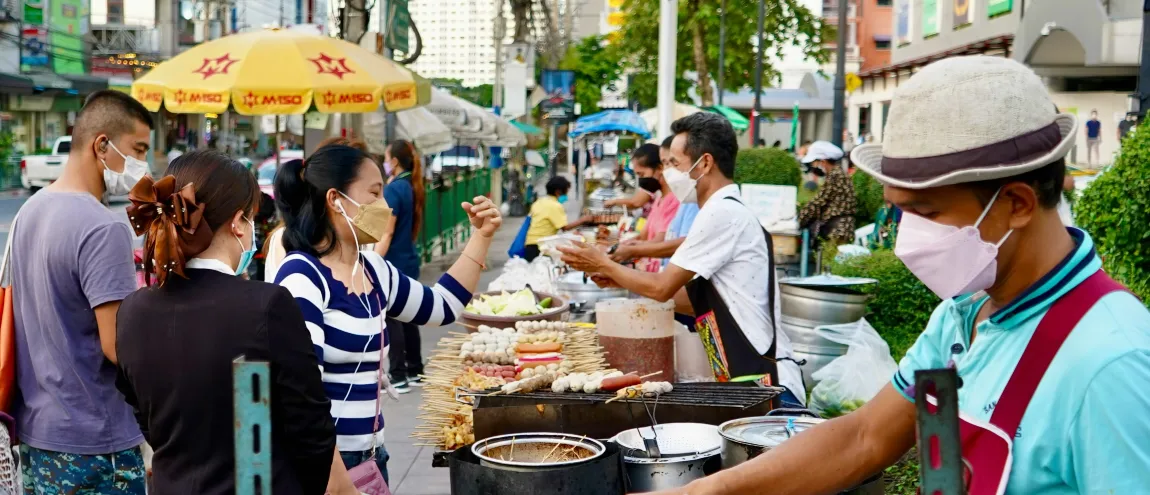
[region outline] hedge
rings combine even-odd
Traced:
[[[883,186],[871,176],[857,169],[852,178],[856,199],[856,226],[861,227],[873,223],[877,213],[884,206]]]
[[[1074,204],[1075,224],[1091,235],[1108,274],[1128,288],[1145,302],[1150,302],[1150,230],[1146,227],[1150,214],[1150,133],[1139,128],[1126,136],[1115,164],[1090,184]]]
[[[740,150],[736,157],[734,181],[738,184],[759,184],[799,186],[802,178],[798,161],[789,153],[784,150],[776,148],[746,148]]]
[[[892,250],[878,250],[867,256],[852,257],[839,262],[831,262],[830,267],[833,274],[850,277],[862,277],[877,279],[879,283],[869,287],[872,297],[867,304],[867,320],[887,342],[896,361],[900,360],[925,328],[934,309],[941,300],[916,278],[894,254]]]

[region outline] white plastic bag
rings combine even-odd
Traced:
[[[827,418],[839,416],[855,410],[874,397],[890,379],[898,367],[891,355],[888,345],[864,318],[852,323],[816,327],[816,333],[829,340],[849,346],[847,353],[835,359],[811,376],[819,382],[812,391],[809,406],[811,410]]]
[[[701,339],[697,333],[690,332],[684,324],[676,323],[676,328],[674,336],[675,344],[675,381],[688,383],[707,382],[714,382],[715,378],[707,355]]]
[[[529,263],[521,258],[512,258],[506,262],[500,275],[488,285],[487,291],[502,291],[513,292],[521,290],[529,286],[535,291],[550,294],[555,294],[552,282],[555,265],[549,258],[541,256]]]

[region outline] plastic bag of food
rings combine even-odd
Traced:
[[[840,416],[857,409],[876,395],[889,381],[898,366],[890,354],[889,346],[864,318],[853,323],[822,326],[815,328],[819,335],[831,341],[849,346],[846,354],[835,359],[812,375],[818,383],[811,392],[808,408],[826,418]]]

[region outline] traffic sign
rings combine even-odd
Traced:
[[[860,77],[855,73],[848,73],[845,77],[845,88],[848,93],[852,93],[856,90],[862,86],[862,81]]]
[[[411,24],[411,19],[408,7],[408,0],[390,0],[387,2],[388,8],[388,17],[386,43],[388,48],[406,53],[409,53],[409,32]]]

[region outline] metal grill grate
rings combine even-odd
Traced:
[[[729,383],[675,383],[673,391],[657,398],[639,399],[622,399],[613,402],[647,403],[671,406],[702,406],[746,409],[763,403],[780,395],[784,389],[777,387],[762,387],[751,384]],[[486,404],[502,406],[517,402],[560,401],[571,403],[603,403],[615,397],[615,393],[557,393],[542,390],[534,392],[492,396],[499,401],[486,400],[483,394],[475,394],[482,399],[477,401],[476,408],[483,408]]]

